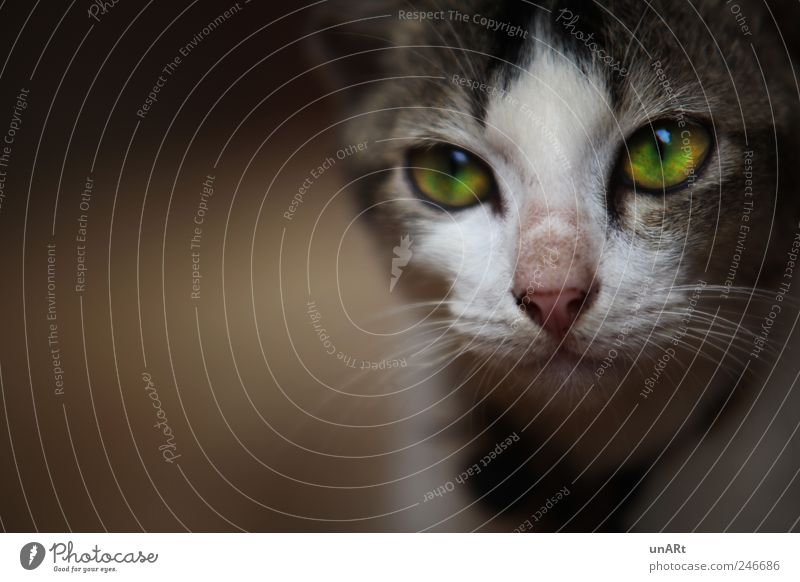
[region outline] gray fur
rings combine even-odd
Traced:
[[[537,189],[552,190],[554,185],[535,180],[543,170],[525,162],[512,140],[503,141],[487,118],[505,106],[497,96],[460,87],[452,81],[454,74],[502,91],[518,90],[547,64],[588,81],[583,97],[601,112],[579,129],[587,136],[580,156],[569,150],[571,171],[563,176],[579,188],[580,201],[602,234],[596,275],[603,278],[601,296],[586,316],[586,327],[574,332],[591,363],[602,361],[619,329],[632,322],[634,331],[613,369],[598,382],[593,364],[569,373],[547,360],[553,348],[538,336],[505,330],[500,320],[462,322],[453,328],[466,339],[480,339],[471,362],[492,358],[498,371],[492,401],[521,426],[531,418],[530,410],[550,407],[539,422],[545,435],[568,423],[551,445],[564,452],[587,425],[599,419],[592,434],[599,445],[610,443],[627,411],[641,401],[636,390],[650,370],[650,364],[671,345],[663,337],[679,325],[694,285],[725,286],[742,223],[745,151],[753,151],[755,202],[747,224],[750,230],[735,275],[735,287],[750,291],[721,297],[719,291],[704,291],[700,305],[709,312],[722,305],[726,318],[742,325],[729,356],[694,337],[685,337],[679,352],[685,363],[702,351],[692,368],[698,382],[681,383],[686,367],[674,367],[672,384],[663,384],[659,407],[638,414],[618,439],[644,443],[637,448],[615,441],[595,466],[599,478],[625,463],[650,462],[679,431],[706,429],[700,412],[726,399],[769,303],[753,297],[754,288],[774,295],[799,221],[794,184],[777,173],[796,164],[797,95],[787,53],[772,17],[786,8],[777,4],[772,14],[759,2],[740,2],[749,27],[745,32],[723,1],[623,0],[600,2],[446,1],[398,2],[383,0],[358,6],[333,3],[318,24],[336,27],[325,35],[323,60],[336,60],[327,67],[336,88],[351,87],[341,93],[342,109],[351,118],[342,132],[347,143],[370,141],[369,155],[357,158],[350,169],[359,182],[358,194],[365,207],[375,206],[376,231],[394,245],[401,234],[431,241],[451,218],[414,198],[402,178],[408,147],[433,142],[451,142],[479,153],[488,151],[511,179],[502,217],[475,217],[476,224],[517,224],[517,235],[498,234],[495,244],[520,249],[523,207]],[[639,194],[615,180],[614,171],[627,137],[650,121],[679,115],[698,120],[714,130],[714,151],[692,186],[663,196]],[[524,27],[529,34],[522,40],[466,22],[397,19],[399,11],[461,11]],[[434,247],[417,274],[419,284],[453,288],[448,253]],[[580,29],[624,66],[625,75],[599,61],[596,54],[555,20],[562,9],[579,16]],[[597,445],[569,451],[578,464],[599,455]],[[538,130],[521,115],[516,128],[530,137]],[[605,257],[618,258],[628,256],[624,269],[611,267]],[[644,298],[636,295],[646,277],[653,278]],[[581,398],[592,384],[600,385],[586,401]],[[709,386],[701,400],[691,391]],[[639,300],[643,306],[632,315],[629,307]],[[487,304],[506,300],[499,291]],[[338,23],[388,15],[344,26]],[[662,521],[637,527],[663,527]],[[653,63],[661,62],[662,79]]]

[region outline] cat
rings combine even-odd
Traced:
[[[360,204],[373,221],[376,240],[389,252],[402,240],[413,240],[413,255],[394,284],[440,321],[451,386],[469,385],[476,395],[460,404],[473,421],[466,438],[476,459],[511,434],[522,438],[470,481],[470,507],[480,507],[486,517],[475,529],[526,531],[798,529],[795,475],[799,464],[793,433],[772,430],[793,415],[776,405],[792,395],[789,383],[766,383],[796,317],[794,266],[798,242],[798,200],[791,171],[796,161],[797,91],[785,40],[776,25],[788,4],[767,8],[757,2],[679,1],[528,2],[524,0],[381,0],[367,3],[328,2],[313,23],[319,67],[336,89],[344,143],[370,142],[367,154],[352,158],[349,169]],[[764,469],[749,462],[741,426],[748,428],[772,465],[766,475],[785,493],[763,496]]]

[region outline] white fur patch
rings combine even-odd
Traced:
[[[665,277],[674,274],[675,258],[664,252],[657,256],[646,247],[638,247],[609,229],[606,189],[624,136],[619,128],[625,126],[625,120],[617,119],[608,105],[610,98],[603,76],[579,69],[567,57],[537,45],[535,57],[504,94],[488,101],[485,127],[467,124],[455,128],[453,141],[484,156],[493,167],[501,193],[503,212],[497,213],[488,205],[462,210],[432,224],[425,219],[418,225],[421,232],[419,260],[452,282],[449,307],[458,321],[455,328],[469,338],[477,338],[482,346],[504,342],[504,348],[537,360],[547,360],[554,345],[516,302],[526,291],[556,293],[569,288],[596,292],[591,305],[574,324],[571,335],[586,354],[603,357],[621,325],[640,317],[643,328],[647,327],[647,306],[635,314],[628,307],[641,299],[641,282],[651,277],[656,263]],[[663,304],[663,295],[654,292],[644,298],[655,307]],[[464,134],[471,134],[470,142],[464,142]]]

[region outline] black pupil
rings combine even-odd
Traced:
[[[655,143],[660,159],[664,160],[666,156],[666,146],[668,146],[671,141],[671,134],[669,130],[662,127],[654,130],[654,138]]]
[[[468,158],[466,153],[460,150],[451,150],[449,153],[449,157],[450,175],[456,177],[461,172],[463,168],[468,162]]]

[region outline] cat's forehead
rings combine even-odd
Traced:
[[[525,3],[525,11],[518,2],[493,4],[492,17],[498,26],[508,22],[508,28],[463,27],[435,31],[424,43],[436,47],[443,39],[452,49],[436,53],[442,59],[435,72],[445,71],[485,82],[490,90],[469,90],[470,109],[481,119],[512,90],[538,99],[537,108],[544,110],[556,107],[550,94],[536,90],[542,87],[541,80],[563,96],[562,105],[571,98],[592,108],[590,101],[595,100],[618,117],[635,125],[678,110],[706,115],[711,109],[721,112],[729,106],[730,86],[736,73],[731,71],[731,62],[741,65],[742,49],[728,23],[709,18],[710,2],[677,11],[673,0],[655,0],[651,2],[617,0],[606,4],[567,1],[538,4]],[[719,45],[725,46],[725,55],[714,49]],[[749,94],[738,96],[747,105]]]
[[[599,144],[599,138],[606,134],[615,117],[610,102],[611,98],[605,77],[595,72],[583,70],[566,55],[553,50],[539,52],[527,62],[525,69],[509,84],[508,90],[493,96],[486,107],[485,131],[496,147],[503,149],[515,158],[523,157],[528,164],[544,172],[557,166],[562,170],[574,170],[572,165],[592,152],[585,151]]]
[[[489,66],[486,86],[466,91],[472,101],[471,110],[480,112],[481,127],[475,127],[479,138],[490,137],[493,147],[527,157],[529,162],[564,165],[574,160],[595,158],[600,163],[635,130],[653,120],[678,114],[708,116],[711,110],[724,108],[724,98],[713,76],[703,79],[693,72],[703,57],[697,43],[681,42],[686,30],[675,30],[658,20],[662,26],[644,25],[641,20],[626,23],[648,7],[639,4],[631,5],[628,13],[613,12],[584,6],[569,8],[570,3],[559,3],[549,11],[541,9],[530,14],[528,33],[520,45],[519,39],[504,39],[505,49],[497,50]],[[706,74],[715,67],[705,64]]]
[[[391,155],[402,155],[404,140],[453,142],[495,162],[495,154],[513,158],[513,170],[537,162],[546,170],[574,162],[572,175],[597,174],[634,132],[652,122],[666,118],[686,117],[709,121],[718,136],[734,135],[741,129],[736,122],[746,115],[749,129],[769,125],[770,109],[763,106],[763,91],[738,89],[740,79],[753,80],[752,57],[731,35],[737,31],[709,17],[712,6],[703,3],[686,10],[674,10],[676,0],[655,0],[646,3],[622,0],[604,3],[566,2],[525,3],[472,0],[459,9],[490,18],[493,26],[477,26],[471,22],[407,21],[395,41],[403,50],[386,54],[388,64],[394,65],[403,82],[393,83],[391,91],[376,91],[369,107],[386,112],[381,125],[401,141],[390,142]],[[713,47],[725,46],[724,56]]]
[[[504,90],[491,92],[485,106],[485,118],[481,131],[490,150],[502,155],[521,182],[518,186],[524,191],[547,193],[550,204],[561,198],[574,198],[575,192],[595,189],[597,177],[606,172],[623,137],[637,122],[632,116],[620,115],[608,72],[592,61],[593,56],[585,54],[563,38],[564,31],[553,30],[553,25],[560,26],[557,22],[532,26],[533,36],[517,64],[508,64],[509,70],[497,74],[496,81],[504,80]],[[614,61],[610,53],[603,52],[599,55],[609,61],[608,66],[616,66],[621,77],[628,73],[619,60]],[[587,50],[599,50],[590,31],[586,33],[590,45]],[[565,20],[574,21],[572,13],[565,11]]]

